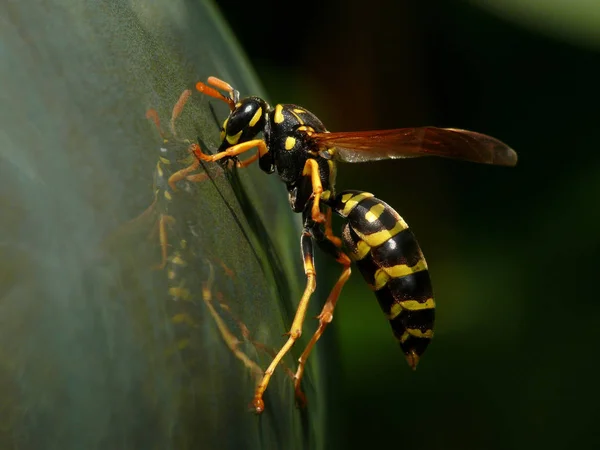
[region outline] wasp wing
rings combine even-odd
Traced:
[[[517,162],[517,155],[515,151],[502,142],[488,135],[460,129],[428,127],[419,127],[374,131],[321,133],[316,133],[311,136],[317,143],[321,149],[321,155],[326,158],[346,162],[355,163],[388,159],[406,158],[424,156],[437,156],[488,164],[507,166],[514,166]]]

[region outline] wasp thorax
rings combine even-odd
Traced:
[[[222,146],[231,146],[254,138],[257,134],[263,130],[268,107],[265,101],[257,97],[249,97],[242,100],[235,105],[235,109],[231,112],[228,118],[223,125],[223,142]]]

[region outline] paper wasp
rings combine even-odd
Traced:
[[[316,273],[313,254],[313,242],[343,266],[342,273],[327,299],[318,318],[320,324],[299,359],[295,379],[296,398],[302,402],[304,397],[300,385],[306,361],[314,345],[333,318],[333,312],[343,286],[349,278],[353,260],[375,294],[410,365],[414,370],[433,335],[435,303],[427,264],[413,233],[395,210],[369,193],[358,191],[335,192],[336,161],[352,163],[424,156],[438,156],[494,165],[514,166],[518,160],[514,150],[493,137],[470,131],[447,128],[425,127],[372,131],[330,133],[316,116],[304,108],[291,104],[279,104],[274,107],[255,95],[241,99],[238,91],[220,79],[209,77],[206,83],[198,82],[195,87],[199,92],[225,102],[231,111],[221,127],[221,143],[216,155],[207,155],[197,148],[196,155],[202,161],[238,160],[240,155],[252,149],[258,151],[242,163],[246,165],[258,159],[259,167],[268,174],[276,172],[286,185],[292,210],[302,214],[304,226],[301,238],[301,248],[307,281],[286,341],[265,372],[253,398],[253,406],[258,414],[264,410],[263,395],[278,364],[300,336],[310,297],[316,287]],[[345,219],[341,239],[333,235],[331,225],[331,211]]]

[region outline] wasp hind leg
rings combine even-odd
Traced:
[[[344,252],[339,249],[339,238],[329,234],[327,226],[324,232],[317,223],[313,228],[312,232],[319,247],[326,253],[334,257],[343,267],[342,273],[330,293],[320,313],[317,317],[319,324],[318,328],[315,332],[298,360],[298,367],[294,379],[295,395],[298,406],[304,406],[306,403],[306,398],[300,387],[305,368],[306,362],[314,346],[321,336],[329,323],[333,321],[333,313],[343,287],[351,275],[351,260]]]
[[[264,374],[262,379],[255,392],[253,403],[256,412],[260,413],[264,411],[264,404],[263,395],[277,366],[285,355],[291,348],[302,333],[302,327],[306,314],[310,298],[316,287],[316,272],[314,264],[314,258],[312,236],[310,229],[305,227],[301,237],[301,246],[303,257],[304,269],[307,280],[304,292],[299,302],[290,330],[287,334],[289,336],[286,342],[275,356]]]

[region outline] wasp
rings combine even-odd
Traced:
[[[318,316],[319,325],[299,358],[294,380],[296,398],[300,404],[305,400],[300,386],[306,362],[312,349],[331,321],[341,290],[351,275],[351,262],[355,264],[374,293],[411,368],[415,369],[433,336],[435,305],[428,267],[414,234],[402,217],[390,206],[370,193],[352,190],[336,193],[335,188],[336,162],[355,163],[380,160],[426,156],[437,156],[501,166],[515,166],[518,157],[513,149],[495,138],[475,132],[452,128],[420,127],[375,131],[329,132],[315,115],[303,107],[292,104],[277,104],[274,108],[260,97],[252,96],[240,99],[240,93],[226,82],[215,77],[209,77],[206,83],[198,82],[195,88],[201,93],[225,102],[231,111],[221,126],[219,151],[211,155],[197,151],[196,156],[204,161],[238,160],[240,155],[256,148],[256,153],[243,162],[248,163],[258,160],[259,167],[268,174],[277,173],[287,189],[292,210],[302,214],[303,230],[300,240],[306,283],[285,343],[269,365],[256,389],[252,404],[258,414],[265,408],[263,397],[275,369],[301,335],[309,300],[316,287],[316,274],[313,249],[314,243],[342,266],[342,272]],[[332,211],[344,219],[341,239],[333,234],[331,225]]]

